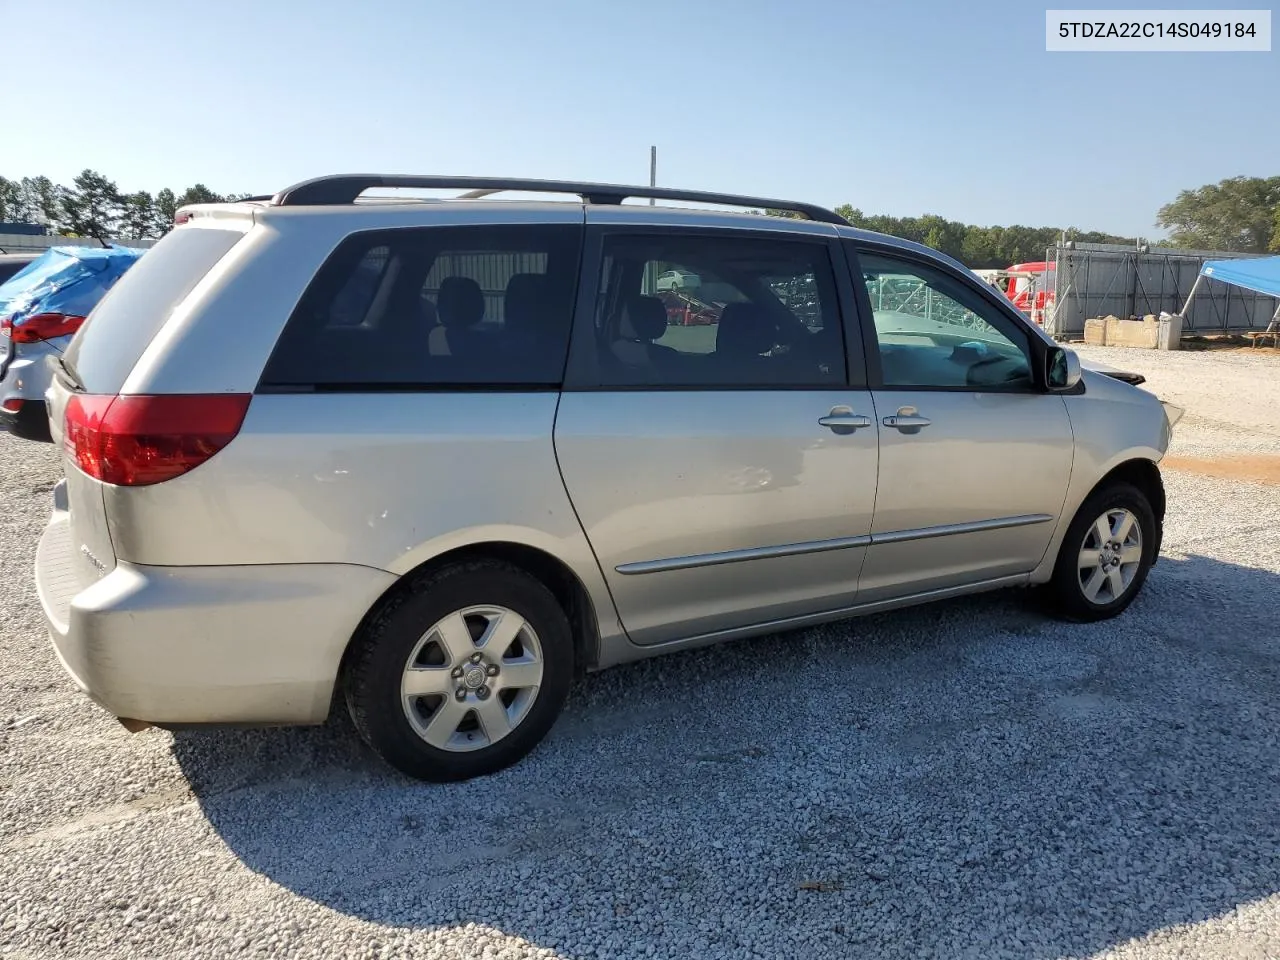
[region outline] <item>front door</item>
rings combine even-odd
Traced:
[[[866,337],[876,414],[881,423],[878,492],[870,546],[860,585],[860,601],[872,601],[1008,577],[1032,571],[1043,558],[1062,508],[1073,459],[1073,436],[1063,397],[1039,392],[1032,375],[1031,333],[977,289],[956,275],[911,258],[874,248],[861,250],[857,257],[874,323],[874,335]]]
[[[556,449],[567,489],[603,570],[623,624],[636,644],[701,636],[852,605],[872,522],[877,468],[877,439],[871,395],[849,385],[840,309],[851,293],[840,249],[829,234],[798,241],[771,231],[717,231],[601,226],[590,240],[587,289],[598,287],[591,323],[579,325],[555,427]],[[678,290],[661,281],[674,273],[682,278]]]

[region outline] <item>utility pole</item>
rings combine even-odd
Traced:
[[[656,294],[656,265],[650,262],[645,265],[643,280],[643,287],[645,295],[651,296]],[[651,145],[650,152],[650,169],[649,184],[651,188],[656,187],[657,145]],[[650,196],[648,204],[652,207],[656,205],[656,199]]]
[[[650,175],[649,184],[651,188],[656,186],[657,152],[656,144],[650,147]],[[651,197],[648,203],[652,206],[655,205],[655,199]]]

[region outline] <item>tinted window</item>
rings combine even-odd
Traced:
[[[28,264],[21,261],[0,261],[0,283],[4,283]]]
[[[172,231],[135,263],[93,310],[67,350],[65,361],[90,393],[116,393],[171,312],[220,259],[244,236],[244,232],[190,227]]]
[[[263,385],[368,388],[416,387],[435,385],[558,385],[563,377],[576,285],[581,228],[573,225],[514,225],[510,226],[448,227],[369,232],[351,235],[320,269],[285,329],[262,378]]]
[[[595,319],[596,348],[603,384],[618,386],[818,386],[845,382],[845,363],[835,284],[827,246],[820,243],[669,234],[649,236],[609,236],[605,241],[602,292]]]
[[[963,282],[941,271],[906,260],[864,254],[859,257],[872,308],[885,386],[918,387],[1027,388],[1031,383],[1027,338],[1015,323]]]

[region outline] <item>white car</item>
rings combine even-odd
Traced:
[[[686,289],[698,289],[701,285],[701,277],[697,274],[682,270],[669,270],[660,274],[656,281],[656,290],[661,291],[674,291]]]

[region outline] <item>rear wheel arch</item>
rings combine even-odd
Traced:
[[[417,583],[447,567],[486,561],[510,565],[531,575],[545,586],[555,597],[569,621],[573,633],[575,670],[579,676],[598,661],[599,630],[594,607],[586,588],[570,567],[557,557],[541,549],[510,541],[492,541],[471,544],[441,553],[408,571],[386,590],[365,614],[348,642],[339,673],[345,675],[350,656],[370,624],[387,606],[415,589]]]

